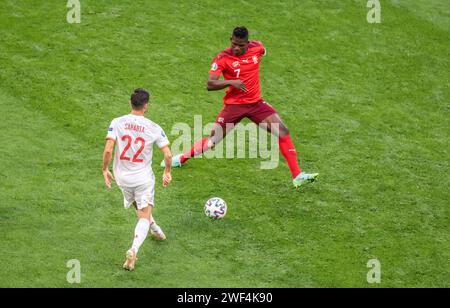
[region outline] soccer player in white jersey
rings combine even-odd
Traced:
[[[159,240],[164,240],[166,237],[162,230],[156,223],[152,215],[154,204],[154,192],[155,178],[151,167],[153,150],[153,144],[157,145],[164,154],[165,168],[162,181],[163,186],[167,187],[171,180],[171,171],[172,157],[167,137],[159,125],[144,117],[145,113],[148,109],[150,95],[145,89],[137,89],[132,93],[130,102],[132,110],[130,114],[117,118],[112,121],[107,133],[105,149],[103,155],[103,173],[105,184],[109,189],[114,179],[122,191],[124,198],[124,206],[127,210],[132,204],[136,210],[138,219],[131,248],[126,253],[126,259],[123,267],[128,270],[134,270],[137,254],[149,231]],[[112,157],[114,145],[115,145],[115,154],[113,164],[114,177],[108,168]]]

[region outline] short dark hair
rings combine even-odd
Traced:
[[[142,109],[145,104],[149,102],[150,94],[145,89],[139,88],[133,91],[135,92],[131,95],[131,100],[132,108],[135,109],[139,110]]]
[[[238,26],[240,27],[236,27],[233,31],[232,36],[237,38],[244,39],[248,39],[249,35],[249,33],[247,28],[243,26]]]

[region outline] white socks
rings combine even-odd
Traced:
[[[135,229],[135,236],[133,241],[132,248],[135,251],[136,255],[140,247],[143,243],[145,239],[146,238],[150,227],[150,223],[148,219],[140,218],[138,222]]]
[[[155,232],[158,233],[162,232],[161,231],[161,228],[157,225],[155,221],[153,220],[150,224],[150,229]]]

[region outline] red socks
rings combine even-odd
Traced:
[[[279,144],[280,150],[286,161],[290,169],[293,178],[297,177],[301,172],[297,159],[297,154],[294,145],[289,134],[285,136],[279,138]],[[207,145],[208,138],[206,137],[194,143],[193,147],[182,155],[180,161],[182,165],[189,159],[195,156],[197,156],[210,149]]]
[[[293,178],[296,178],[301,172],[297,159],[297,155],[296,152],[295,147],[291,139],[290,135],[285,135],[287,136],[281,137],[279,139],[279,144],[280,150],[286,161],[290,169]]]
[[[188,151],[183,154],[180,159],[181,164],[183,164],[189,159],[195,156],[197,156],[210,149],[207,147],[208,137],[206,137],[194,143],[193,147]]]

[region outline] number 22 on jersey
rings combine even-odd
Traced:
[[[127,141],[127,144],[122,152],[120,156],[120,160],[130,161],[134,163],[142,163],[143,159],[139,158],[140,153],[141,154],[145,147],[145,141],[142,137],[138,137],[134,140],[134,144],[140,144],[140,146],[138,150],[134,155],[132,158],[126,156],[126,154],[130,148],[133,142],[133,141],[132,137],[128,135],[124,135],[121,139],[123,141]]]

